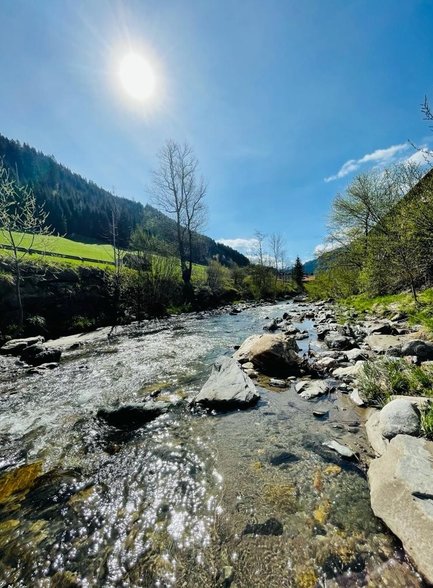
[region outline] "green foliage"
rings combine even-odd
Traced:
[[[293,281],[297,284],[298,288],[302,290],[303,288],[304,270],[303,265],[299,257],[299,255],[296,259],[295,264],[292,270],[292,277]]]
[[[366,362],[360,375],[358,381],[359,388],[369,404],[381,406],[387,403],[392,395],[410,395],[433,396],[433,371],[431,368],[415,366],[410,364],[403,360],[384,358]]]
[[[421,430],[424,436],[433,441],[433,403],[429,402],[426,406],[421,408],[420,414],[420,418]]]

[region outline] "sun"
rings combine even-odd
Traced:
[[[125,91],[134,99],[141,101],[148,99],[154,94],[155,88],[155,76],[153,71],[148,62],[138,54],[132,52],[123,57],[119,66],[119,77]]]

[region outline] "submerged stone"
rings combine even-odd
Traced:
[[[25,491],[31,488],[36,480],[42,473],[42,462],[38,461],[15,468],[4,473],[0,478],[0,504],[8,500],[11,495],[20,492]]]
[[[271,535],[278,536],[283,534],[283,527],[282,523],[275,518],[269,518],[263,523],[247,524],[243,532],[243,535],[247,535],[249,534],[267,536]]]

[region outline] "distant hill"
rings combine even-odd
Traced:
[[[314,274],[315,271],[318,263],[318,259],[314,259],[308,261],[303,264],[304,272],[305,274],[310,275]]]
[[[57,234],[81,240],[88,240],[101,243],[109,241],[109,220],[114,203],[118,213],[119,244],[124,247],[128,247],[132,231],[139,225],[143,225],[158,239],[167,243],[169,249],[173,249],[176,243],[175,222],[154,208],[131,200],[114,195],[57,162],[53,156],[47,156],[28,145],[6,138],[0,134],[0,157],[21,183],[31,186],[37,200],[49,214],[48,222]],[[193,262],[206,265],[213,257],[227,265],[235,263],[241,267],[249,264],[248,258],[240,253],[203,235],[196,235],[193,254]]]

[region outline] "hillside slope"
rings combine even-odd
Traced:
[[[48,222],[57,234],[80,240],[90,240],[101,243],[109,241],[109,220],[114,203],[118,213],[119,244],[124,247],[128,247],[131,233],[137,225],[143,224],[156,237],[166,242],[172,249],[175,245],[175,222],[149,205],[144,206],[140,203],[114,195],[58,163],[53,156],[47,156],[26,144],[11,140],[0,134],[0,157],[21,183],[30,185],[38,201],[49,214]],[[203,235],[197,235],[193,253],[193,262],[205,265],[212,258],[216,257],[224,264],[248,265],[249,260],[238,252]]]

